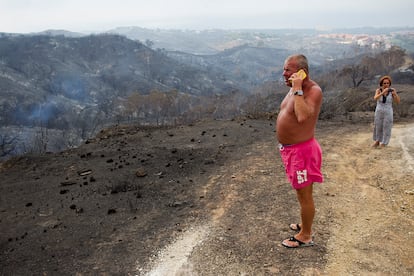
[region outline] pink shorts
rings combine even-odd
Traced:
[[[322,158],[322,149],[314,137],[309,140],[298,144],[288,145],[279,145],[280,154],[285,167],[286,174],[289,181],[294,189],[300,189],[310,185],[315,182],[323,183],[323,176],[321,172]]]

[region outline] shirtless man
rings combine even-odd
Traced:
[[[313,198],[313,182],[323,182],[323,176],[321,172],[322,154],[320,146],[314,137],[315,129],[322,102],[322,91],[318,84],[309,78],[309,71],[307,58],[303,55],[294,55],[289,57],[285,60],[283,75],[286,85],[291,87],[281,104],[276,123],[276,131],[281,157],[285,167],[287,177],[293,187],[296,191],[298,200],[300,205],[301,223],[291,224],[289,227],[299,233],[281,242],[286,247],[295,248],[313,245],[312,234],[312,225],[315,213],[315,208]],[[306,77],[302,80],[301,76],[297,73],[301,68],[305,71]]]

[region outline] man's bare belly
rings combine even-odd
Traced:
[[[314,128],[312,122],[308,122],[307,124],[298,124],[296,120],[287,120],[278,117],[276,124],[276,135],[279,143],[284,144],[297,144],[308,140],[314,137]]]

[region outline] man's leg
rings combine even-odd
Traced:
[[[297,240],[306,243],[312,241],[312,226],[315,213],[315,208],[313,198],[313,184],[298,190],[296,190],[298,200],[300,205],[301,213],[301,229],[299,233],[294,236]],[[299,243],[288,239],[282,242],[291,247],[296,247]]]
[[[315,214],[315,207],[313,197],[313,184],[308,186],[301,189],[297,190],[297,197],[300,205],[301,213],[301,219],[302,221],[301,226],[301,230],[295,237],[299,240],[306,242],[312,240],[312,227],[313,221]]]

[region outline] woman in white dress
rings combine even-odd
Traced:
[[[375,91],[374,99],[377,101],[375,112],[374,124],[373,139],[374,140],[373,147],[382,147],[387,146],[389,142],[391,137],[391,131],[393,124],[393,102],[398,103],[400,102],[400,98],[395,89],[391,87],[392,80],[390,76],[384,76],[380,78],[379,83],[380,87]]]

